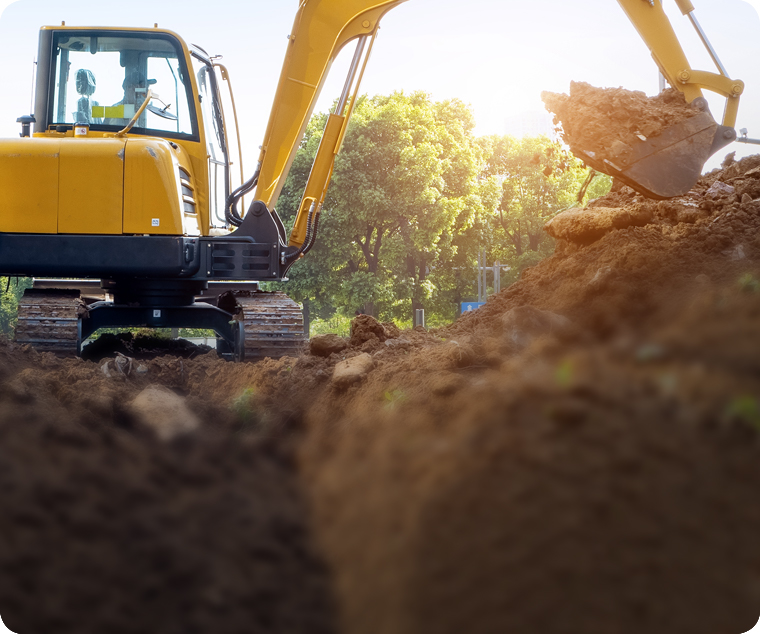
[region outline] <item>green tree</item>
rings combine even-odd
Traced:
[[[31,278],[10,278],[0,277],[0,332],[8,336],[12,336],[17,322],[18,304],[25,290],[33,285]]]
[[[327,321],[337,311],[350,318],[358,307],[381,319],[392,319],[409,324],[415,308],[425,308],[429,323],[452,320],[460,302],[473,296],[477,278],[476,263],[479,249],[487,249],[489,262],[499,260],[513,268],[502,280],[508,285],[524,269],[551,253],[553,242],[542,230],[546,220],[573,203],[589,171],[556,142],[544,137],[517,139],[507,136],[473,137],[474,119],[468,107],[458,100],[434,102],[424,93],[398,93],[359,99],[325,200],[316,247],[292,268],[285,290],[314,316]],[[287,226],[291,227],[327,117],[323,114],[312,118],[277,206]],[[606,193],[610,179],[594,179],[584,199]]]
[[[516,139],[509,136],[491,136],[480,140],[487,156],[483,177],[498,181],[501,191],[497,204],[492,208],[490,246],[494,258],[512,266],[512,275],[506,279],[515,279],[519,272],[550,254],[553,249],[553,241],[543,230],[545,223],[557,213],[608,191],[611,183],[609,177],[601,175],[594,179],[579,202],[578,195],[590,171],[557,141],[544,136]]]
[[[350,314],[358,307],[381,318],[409,319],[415,307],[444,307],[451,265],[459,250],[455,237],[470,225],[483,206],[477,193],[477,177],[481,169],[482,151],[473,138],[474,119],[467,106],[456,100],[435,103],[424,93],[395,93],[388,96],[364,97],[358,102],[339,157],[324,206],[318,246],[307,257],[315,263],[309,268],[300,262],[292,268],[291,280],[300,280],[293,290],[319,288]],[[310,125],[300,153],[283,191],[279,211],[291,223],[307,170],[300,168],[313,158],[324,117]]]

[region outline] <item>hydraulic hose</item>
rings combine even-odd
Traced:
[[[233,191],[227,199],[225,205],[225,219],[231,226],[239,227],[242,223],[242,217],[237,208],[237,204],[241,197],[253,189],[257,184],[261,168],[261,164],[259,164],[253,176],[247,181]]]
[[[309,252],[314,245],[316,241],[319,223],[320,212],[317,210],[318,204],[314,201],[311,206],[310,210],[307,217],[306,236],[303,244],[296,250],[291,253],[286,254],[283,259],[283,264],[289,264],[296,261],[299,258]]]

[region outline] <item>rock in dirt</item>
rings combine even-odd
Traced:
[[[584,245],[593,243],[611,231],[632,226],[644,226],[652,220],[652,211],[650,207],[643,205],[631,205],[621,208],[607,207],[575,208],[564,211],[548,221],[544,226],[545,231],[553,238]]]
[[[335,334],[326,334],[313,337],[310,341],[310,353],[315,356],[324,357],[328,357],[334,353],[340,353],[348,347],[348,342],[343,338]]]
[[[357,356],[346,359],[337,364],[334,369],[332,378],[332,382],[335,387],[342,389],[360,381],[374,368],[374,362],[371,356],[366,353],[362,353]]]
[[[562,332],[567,330],[570,326],[570,321],[564,316],[548,311],[538,309],[529,305],[512,308],[502,316],[502,323],[505,338],[517,348],[525,348],[534,339],[542,335]]]
[[[159,385],[152,385],[145,388],[129,405],[130,410],[140,423],[154,431],[160,440],[167,441],[194,432],[200,427],[200,421],[187,405],[186,400],[169,389]]]
[[[735,191],[734,187],[726,183],[719,181],[715,181],[705,193],[705,196],[712,199],[715,199],[732,195]]]

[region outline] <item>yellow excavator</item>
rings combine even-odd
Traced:
[[[133,326],[206,328],[216,332],[218,352],[232,361],[295,354],[305,339],[299,306],[282,294],[259,291],[260,282],[284,280],[289,267],[310,250],[317,239],[321,206],[358,92],[360,82],[383,15],[406,0],[300,0],[257,168],[251,178],[233,190],[229,141],[232,119],[223,112],[222,85],[229,82],[229,72],[212,56],[165,29],[43,27],[40,32],[34,115],[20,117],[21,138],[0,140],[0,276],[35,276],[35,283],[20,302],[16,340],[59,353],[80,353],[83,341],[101,329]],[[665,197],[683,194],[694,185],[708,156],[736,138],[733,128],[743,83],[730,79],[705,39],[720,72],[692,70],[659,0],[617,0],[651,50],[664,77],[704,112],[635,147],[625,168],[582,156],[593,167],[621,178],[647,196]],[[349,43],[356,45],[345,86],[328,121],[289,237],[274,208],[333,59]],[[720,125],[709,115],[701,90],[706,88],[726,97],[727,107]],[[688,0],[675,0],[703,36]],[[252,191],[254,200],[245,212],[238,208],[242,197]]]

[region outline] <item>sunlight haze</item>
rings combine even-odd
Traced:
[[[437,100],[458,98],[472,106],[477,123],[476,134],[519,134],[519,130],[544,129],[550,127],[539,96],[542,91],[567,92],[572,79],[598,86],[619,86],[653,95],[658,91],[658,73],[648,51],[615,0],[590,0],[581,7],[559,0],[528,4],[498,0],[410,0],[385,15],[361,91],[368,94],[423,90]],[[230,72],[238,106],[248,173],[263,136],[297,2],[293,0],[274,3],[219,0],[212,4],[195,0],[180,3],[137,0],[129,3],[129,10],[80,1],[20,0],[11,4],[0,0],[0,45],[4,58],[14,61],[4,66],[5,92],[0,108],[0,137],[18,136],[17,117],[30,112],[33,70],[39,26],[60,24],[152,27],[155,22],[216,55],[222,55]],[[759,0],[695,0],[696,14],[728,72],[746,83],[736,129],[748,128],[750,137],[760,137],[760,74],[757,69],[760,52]],[[715,70],[688,20],[680,15],[673,1],[666,0],[665,7],[694,68]],[[325,111],[342,87],[345,59],[338,59],[317,109]],[[712,159],[707,168],[717,165],[726,152],[736,150],[738,156],[755,153],[758,147],[735,143]],[[709,98],[715,119],[722,117],[722,98]]]

